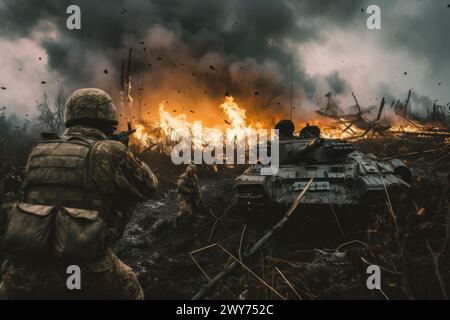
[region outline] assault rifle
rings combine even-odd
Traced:
[[[133,129],[131,125],[131,122],[128,122],[126,131],[119,132],[119,133],[112,136],[113,140],[119,141],[123,143],[128,146],[129,138],[129,136],[135,132],[136,132],[136,129]]]

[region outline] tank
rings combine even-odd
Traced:
[[[235,179],[234,187],[240,212],[244,211],[248,213],[268,215],[274,207],[281,209],[289,207],[311,179],[313,180],[300,205],[315,209],[324,208],[337,212],[341,216],[354,209],[360,215],[378,208],[384,208],[387,199],[386,192],[392,197],[406,195],[410,187],[411,172],[402,161],[395,159],[388,162],[380,160],[374,154],[365,154],[357,150],[354,145],[340,139],[326,139],[321,137],[319,128],[315,126],[307,126],[298,135],[294,135],[294,124],[288,120],[282,120],[275,128],[279,130],[280,142],[279,154],[280,158],[279,172],[271,176],[260,175],[262,165],[251,166],[241,175]],[[308,210],[313,215],[317,210]]]

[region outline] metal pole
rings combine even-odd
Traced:
[[[290,87],[290,119],[292,122],[293,108],[293,69],[294,57],[292,54],[291,61],[291,70]]]

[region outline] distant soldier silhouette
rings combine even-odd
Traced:
[[[197,167],[192,164],[187,166],[186,171],[179,178],[177,183],[177,187],[179,206],[179,211],[174,219],[174,226],[177,226],[180,220],[186,217],[192,218],[195,213],[200,210],[203,210],[203,206],[204,207],[200,191],[197,173]]]

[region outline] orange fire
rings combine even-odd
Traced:
[[[168,148],[176,144],[175,134],[182,130],[193,131],[195,121],[202,121],[203,139],[196,144],[203,147],[216,142],[225,134],[226,129],[233,129],[237,136],[245,136],[251,131],[256,131],[259,129],[265,129],[269,130],[273,128],[275,124],[270,121],[266,123],[252,120],[246,108],[239,106],[233,97],[227,96],[219,106],[218,110],[222,112],[224,118],[216,117],[212,118],[205,109],[198,119],[194,119],[200,112],[182,113],[173,114],[177,111],[168,111],[167,101],[163,101],[159,105],[157,116],[151,123],[145,125],[141,123],[135,124],[136,131],[132,141],[144,148],[160,147],[164,145]],[[348,131],[343,132],[348,125],[344,120],[340,121],[333,119],[324,118],[312,113],[309,120],[301,121],[295,121],[295,125],[297,133],[308,124],[318,126],[324,138],[343,139],[353,139],[356,137],[360,137],[364,139],[371,138],[372,134],[367,134],[363,136],[364,131],[353,125]],[[420,132],[421,128],[415,127],[406,123],[400,119],[394,119],[392,127],[387,133],[410,132]],[[272,115],[266,118],[274,121],[283,119],[282,115]],[[217,113],[217,108],[208,110]]]
[[[136,129],[134,136],[136,142],[142,147],[150,147],[162,143],[170,144],[170,142],[176,140],[175,133],[183,131],[192,132],[194,127],[194,121],[188,121],[188,115],[184,113],[175,115],[166,110],[165,103],[162,101],[159,105],[159,110],[158,117],[151,127],[146,127],[142,124],[135,125]],[[235,102],[233,97],[225,97],[224,101],[219,107],[222,111],[225,117],[222,125],[217,124],[214,126],[203,126],[203,139],[199,144],[204,146],[216,142],[221,138],[221,134],[224,134],[226,129],[232,129],[236,137],[245,136],[251,131],[263,128],[261,122],[254,122],[247,118],[246,109],[242,108]],[[200,121],[203,119],[199,119],[195,121]]]

